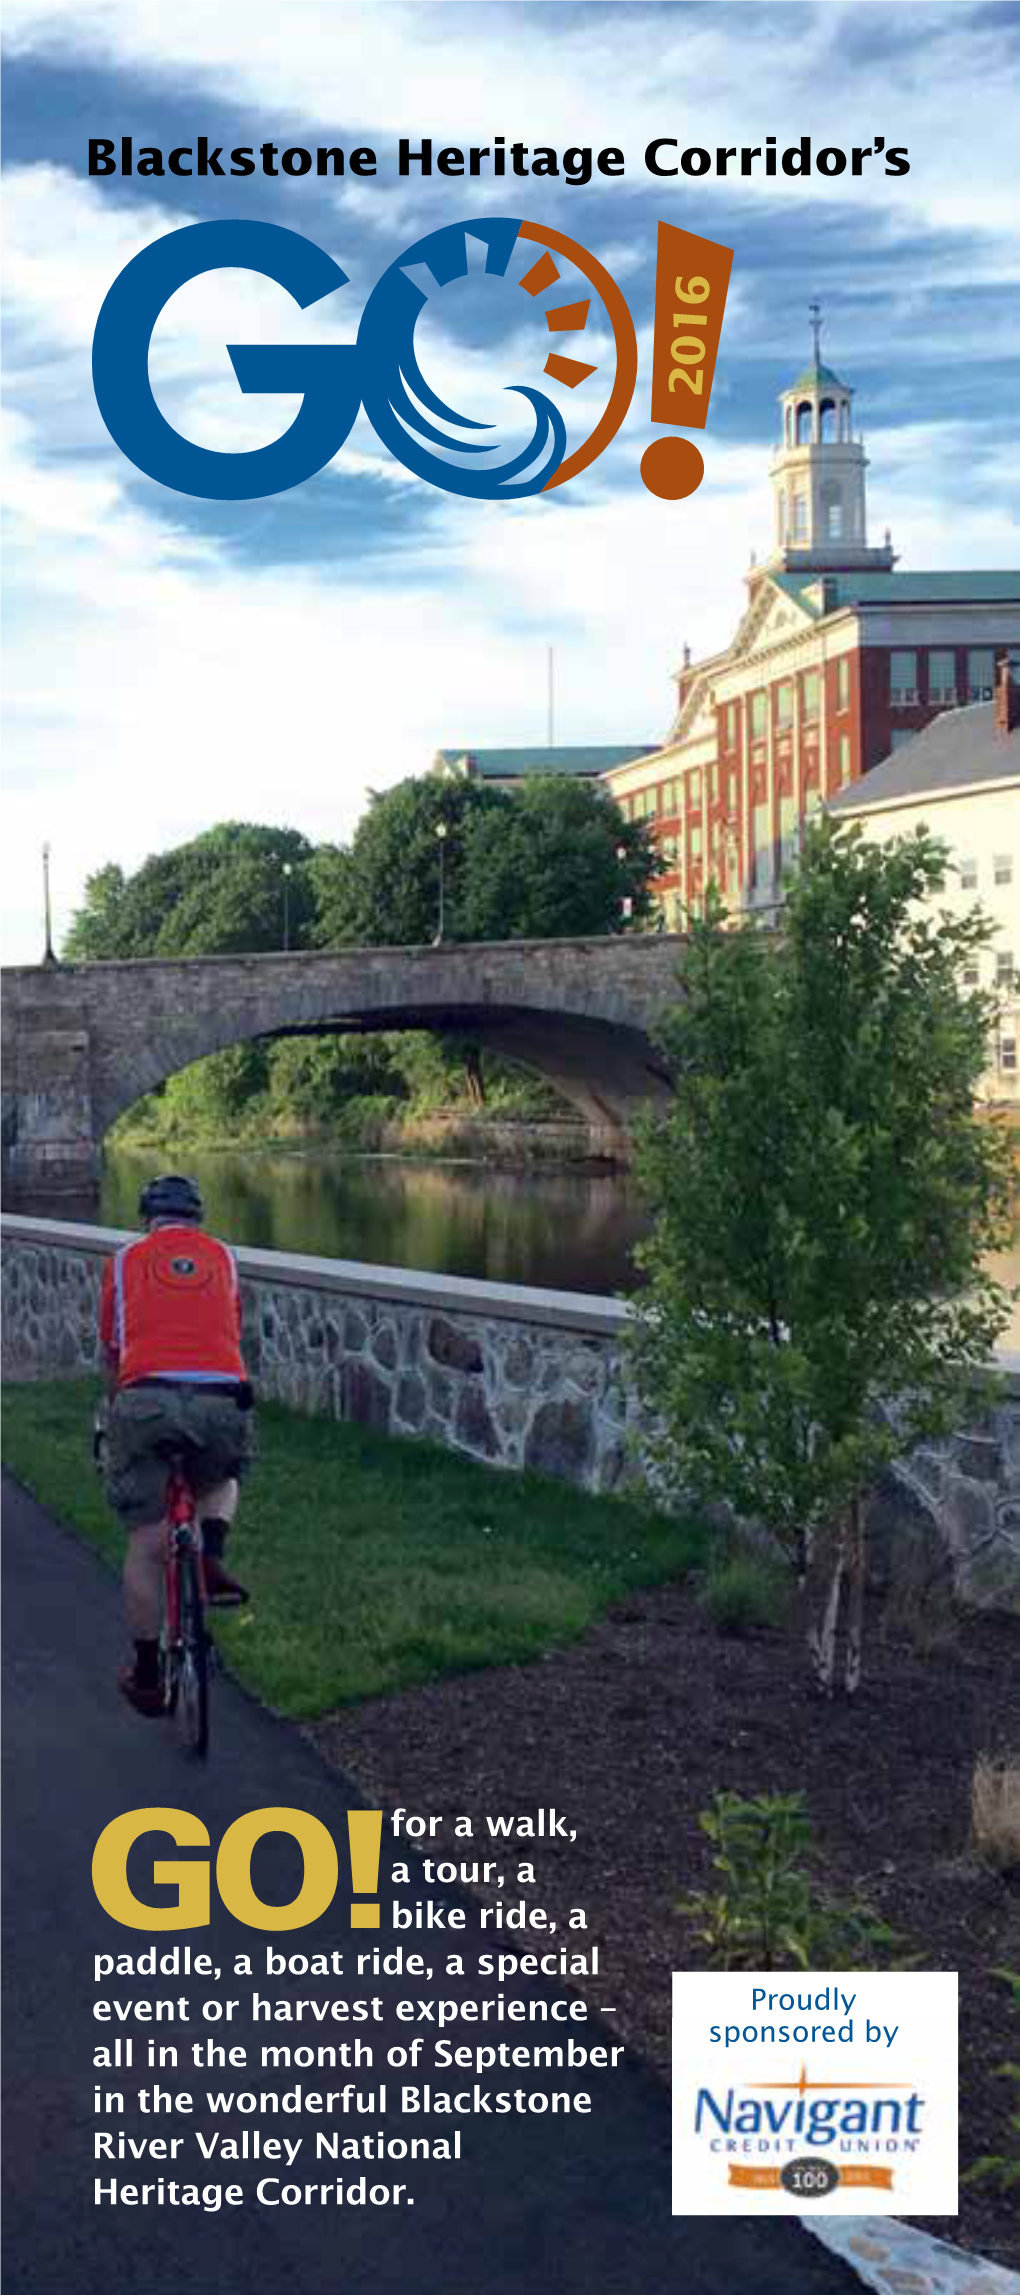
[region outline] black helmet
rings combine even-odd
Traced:
[[[184,1176],[171,1174],[158,1177],[150,1181],[142,1191],[139,1201],[139,1213],[143,1220],[152,1221],[157,1219],[199,1221],[204,1218],[204,1206],[200,1193],[192,1181]]]

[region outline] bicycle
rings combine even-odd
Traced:
[[[199,1758],[208,1757],[212,1646],[205,1627],[206,1596],[201,1529],[182,1451],[166,1452],[168,1471],[164,1504],[165,1528],[159,1642],[160,1684],[166,1713],[176,1720],[185,1748]],[[98,1410],[93,1427],[93,1460],[98,1474],[103,1472],[107,1434],[105,1408]]]
[[[182,1452],[170,1456],[166,1490],[160,1652],[160,1675],[166,1713],[175,1720],[185,1749],[198,1758],[207,1758],[209,1748],[211,1647],[205,1624],[206,1596],[200,1523]]]

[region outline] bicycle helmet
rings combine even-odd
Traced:
[[[158,1177],[150,1181],[142,1191],[139,1201],[139,1214],[146,1222],[158,1219],[200,1221],[204,1218],[203,1200],[195,1184],[187,1177],[172,1174]]]

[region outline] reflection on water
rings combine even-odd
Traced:
[[[632,1250],[646,1224],[634,1184],[624,1176],[594,1176],[581,1171],[511,1172],[464,1164],[342,1157],[323,1152],[188,1152],[183,1160],[203,1188],[211,1226],[229,1240],[268,1248],[593,1293],[616,1294],[633,1286]],[[106,1157],[99,1217],[105,1225],[136,1226],[139,1188],[162,1160],[151,1152],[117,1150]],[[1020,1286],[1020,1241],[1011,1252],[990,1262],[993,1274],[1006,1287]],[[1020,1353],[1020,1300],[1001,1344]],[[74,1216],[55,1203],[51,1216]]]
[[[462,1164],[337,1157],[326,1152],[188,1152],[184,1162],[203,1190],[210,1226],[228,1240],[267,1248],[602,1294],[621,1292],[634,1282],[629,1253],[645,1224],[633,1187],[625,1177],[593,1176],[580,1171],[528,1174]],[[106,1157],[99,1217],[104,1225],[135,1226],[139,1190],[154,1168],[153,1153],[117,1149]]]

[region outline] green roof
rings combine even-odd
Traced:
[[[803,371],[789,388],[795,391],[810,390],[820,387],[834,387],[852,396],[851,387],[842,382],[832,369],[820,363],[815,362]]]
[[[467,759],[469,769],[484,779],[509,779],[555,775],[560,776],[596,777],[612,769],[656,752],[657,745],[632,743],[628,745],[596,746],[552,746],[488,749],[446,748],[438,751],[438,757],[446,766],[455,767]]]
[[[830,595],[835,591],[835,605],[896,603],[1011,603],[1020,608],[1020,571],[963,570],[959,571],[874,573],[849,571],[823,576]]]
[[[1020,571],[965,570],[956,572],[831,572],[807,569],[795,573],[777,572],[769,574],[769,580],[815,620],[853,605],[966,604],[1012,604],[1020,608]]]

